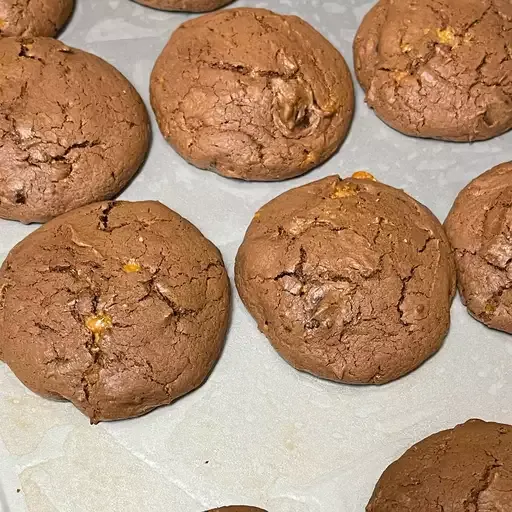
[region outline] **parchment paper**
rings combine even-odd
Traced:
[[[400,381],[381,387],[355,387],[326,382],[294,370],[280,358],[264,338],[234,292],[232,323],[223,355],[205,386],[170,406],[159,409],[139,419],[93,426],[70,404],[49,401],[31,394],[0,362],[0,509],[4,512],[196,512],[226,504],[253,504],[275,512],[362,512],[383,469],[413,443],[427,435],[473,417],[512,423],[512,338],[482,326],[468,315],[457,297],[453,305],[451,331],[441,351],[419,369]],[[154,124],[152,151],[142,171],[121,197],[130,200],[158,199],[196,224],[222,251],[231,276],[234,256],[255,210],[286,189],[335,173],[346,175],[365,168],[380,180],[403,189],[431,208],[443,221],[458,191],[471,179],[493,165],[511,159],[512,133],[488,142],[461,144],[407,138],[386,126],[364,105],[360,88],[356,85],[358,97],[356,114],[350,135],[340,151],[328,163],[297,179],[280,183],[242,183],[189,167],[165,142]],[[74,17],[60,38],[68,44],[98,54],[120,69],[136,86],[148,105],[149,74],[171,31],[189,16],[152,10],[126,0],[78,0]],[[247,0],[233,5],[254,5],[301,15],[338,47],[352,67],[351,44],[360,19],[373,3],[360,1],[278,0],[253,3]],[[13,245],[37,227],[0,220],[0,261]]]

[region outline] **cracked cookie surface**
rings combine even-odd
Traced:
[[[452,429],[437,433],[421,441],[408,450],[383,473],[366,508],[366,512],[408,512],[415,510],[426,512],[510,512],[512,508],[512,426],[478,420],[471,420]]]
[[[325,38],[300,18],[275,14],[267,10],[246,8],[225,10],[183,23],[174,33],[156,63],[151,76],[151,100],[161,131],[171,145],[187,160],[199,168],[212,170],[229,177],[250,180],[279,180],[302,174],[324,161],[334,153],[346,136],[353,115],[354,95],[351,76],[343,57]]]
[[[143,162],[149,143],[149,119],[141,98],[126,78],[108,63],[96,56],[67,46],[60,42],[49,38],[0,38],[0,217],[28,222],[43,222],[60,214],[88,203],[112,198],[124,188]]]
[[[9,36],[41,36],[52,37],[56,35],[72,14],[74,6],[74,0],[0,0],[0,37]]]
[[[472,315],[477,319],[490,327],[512,333],[512,161],[494,167],[477,177],[460,192],[445,222],[446,232],[454,249],[458,278],[458,286],[463,301]]]
[[[354,41],[354,58],[357,77],[366,93],[367,102],[382,120],[394,128],[408,135],[456,141],[485,140],[508,131],[512,126],[512,4],[505,0],[380,0],[364,18]]]
[[[198,12],[203,12],[215,10],[232,2],[234,0],[134,0],[137,2],[144,5],[158,9],[164,10],[175,11]]]
[[[321,377],[348,383],[385,383],[409,372],[438,350],[449,327],[450,307],[455,289],[455,274],[451,249],[442,227],[430,211],[402,191],[368,179],[341,179],[337,176],[331,176],[284,193],[261,208],[254,217],[236,257],[235,275],[237,288],[245,305],[278,352],[295,367]]]
[[[95,422],[133,417],[170,402],[199,386],[205,379],[218,357],[222,346],[228,321],[229,301],[228,279],[219,251],[190,223],[158,202],[104,202],[83,207],[51,221],[28,236],[10,252],[0,271],[0,357],[27,387],[43,396],[68,399]]]

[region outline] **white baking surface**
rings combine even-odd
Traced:
[[[253,504],[275,512],[362,512],[383,469],[413,443],[431,433],[474,417],[512,423],[512,338],[486,328],[470,318],[457,297],[452,308],[452,328],[441,351],[408,377],[381,387],[358,387],[331,383],[298,372],[285,363],[270,346],[234,293],[232,322],[223,355],[205,386],[175,403],[137,419],[93,426],[71,404],[48,401],[31,393],[0,363],[0,511],[5,512],[196,512],[226,504]],[[234,256],[254,212],[270,199],[289,188],[335,173],[346,175],[363,168],[372,172],[379,180],[404,189],[444,219],[458,191],[474,177],[493,165],[511,159],[512,133],[490,141],[472,144],[446,143],[408,138],[387,127],[364,105],[361,90],[356,86],[358,99],[355,118],[349,138],[329,162],[298,179],[280,183],[242,183],[189,167],[163,140],[153,120],[154,136],[150,155],[142,171],[121,197],[130,200],[158,199],[196,224],[221,250],[232,277]],[[119,68],[135,84],[149,107],[148,89],[150,69],[172,30],[189,16],[152,10],[126,0],[78,0],[74,18],[60,38],[68,44],[93,52]],[[329,38],[352,66],[351,43],[359,22],[372,3],[359,1],[278,0],[254,3],[247,0],[235,4],[267,7],[279,12],[299,14]],[[12,246],[36,227],[0,220],[0,261]]]

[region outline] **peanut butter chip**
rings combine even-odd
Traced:
[[[410,74],[405,71],[394,71],[392,74],[393,77],[396,82],[400,82],[406,77]]]
[[[444,44],[453,45],[455,41],[455,37],[453,29],[449,26],[445,29],[437,29],[437,31],[436,32],[440,43]]]
[[[352,174],[352,178],[357,179],[364,179],[368,180],[377,181],[374,176],[370,173],[366,171],[357,171]]]
[[[485,313],[491,314],[492,313],[496,310],[495,306],[489,303],[485,307]]]
[[[1,18],[0,19],[0,28],[2,28],[5,24],[5,20]]]
[[[304,160],[303,164],[308,165],[314,162],[318,159],[318,154],[314,152],[309,152]]]
[[[142,269],[141,265],[134,260],[135,259],[130,259],[127,263],[123,265],[123,271],[127,273],[136,273],[141,271]]]
[[[343,183],[343,182],[337,185],[331,197],[333,199],[346,197],[355,196],[357,192],[355,185],[351,183]]]
[[[108,315],[104,314],[99,314],[87,318],[85,324],[88,330],[90,330],[95,336],[95,338],[100,338],[104,333],[108,329],[112,327],[112,317]]]

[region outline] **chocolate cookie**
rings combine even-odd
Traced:
[[[149,125],[147,112],[139,95],[128,81],[113,67],[98,57],[48,38],[23,39],[11,38],[0,38],[0,217],[28,222],[42,222],[84,204],[113,197],[123,189],[141,165],[149,145]]]
[[[235,512],[267,512],[264,510],[259,508],[247,506],[226,506],[228,507],[224,507],[213,509],[212,510],[206,512],[220,512],[224,511]]]
[[[43,36],[54,37],[67,21],[71,15],[74,7],[74,0],[0,0],[0,37],[5,36]]]
[[[144,5],[158,9],[172,11],[203,12],[215,10],[232,2],[234,0],[134,0],[137,2]]]
[[[488,139],[508,131],[512,126],[512,4],[507,0],[380,0],[364,18],[354,41],[354,55],[356,74],[366,94],[367,102],[381,119],[397,130],[408,135],[456,141],[467,141]]]
[[[470,313],[477,319],[490,327],[512,333],[512,161],[495,167],[476,178],[460,192],[445,222],[446,231],[454,249],[460,294]]]
[[[410,512],[414,510],[426,512],[509,512],[512,508],[512,426],[498,423],[487,423],[480,420],[470,420],[464,424],[435,434],[418,443],[408,450],[395,462],[386,469],[378,482],[372,497],[366,508],[366,512]]]
[[[246,8],[226,10],[187,21],[176,30],[155,64],[151,79],[151,100],[161,131],[171,145],[186,159],[197,167],[212,170],[229,177],[251,180],[279,180],[302,174],[327,159],[338,147],[346,136],[353,113],[354,103],[352,79],[343,57],[325,38],[300,18],[276,14],[263,9]]]
[[[94,422],[133,417],[170,402],[199,386],[204,380],[219,356],[228,321],[229,295],[228,280],[220,253],[193,225],[158,202],[105,202],[85,206],[51,221],[28,236],[10,252],[0,271],[0,356],[27,387],[43,396],[68,399]]]
[[[408,373],[439,349],[449,327],[450,307],[455,288],[455,272],[450,246],[441,225],[431,212],[402,191],[373,181],[367,173],[357,173],[355,178],[347,179],[331,176],[284,193],[261,208],[250,225],[237,255],[235,271],[237,289],[244,303],[270,341],[283,357],[295,367],[321,377],[348,383],[385,383]]]

